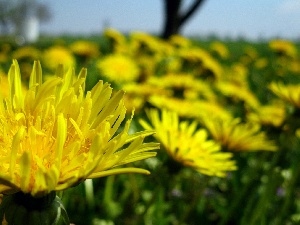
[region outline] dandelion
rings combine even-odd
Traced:
[[[204,117],[208,115],[215,115],[221,118],[231,118],[231,115],[229,111],[224,108],[219,104],[216,102],[204,100],[199,100],[181,99],[173,97],[153,95],[149,97],[149,102],[156,107],[161,109],[164,108],[177,112],[180,116],[191,118],[199,118]]]
[[[275,102],[267,105],[262,105],[252,111],[248,113],[247,114],[247,119],[252,122],[259,123],[266,126],[271,126],[278,127],[282,125],[286,118],[286,110],[284,104],[283,104],[279,102]]]
[[[295,45],[291,42],[287,40],[279,39],[274,39],[269,42],[269,46],[271,50],[272,50],[277,54],[280,56],[285,56],[293,58],[297,55],[297,49]]]
[[[225,148],[231,151],[256,151],[260,150],[273,151],[277,150],[277,147],[274,141],[268,139],[267,134],[260,130],[260,125],[256,123],[242,123],[239,118],[222,118],[207,116],[200,119],[209,132],[215,141],[219,143]]]
[[[83,40],[79,40],[71,44],[70,47],[71,51],[76,55],[80,56],[84,58],[94,58],[98,56],[99,54],[99,48],[97,44],[92,42]]]
[[[238,85],[233,82],[221,81],[223,82],[218,82],[216,85],[217,89],[225,96],[232,98],[234,100],[242,101],[243,102],[247,105],[253,108],[257,108],[259,105],[260,104],[259,101],[252,91],[248,88],[246,87],[242,87]]]
[[[300,108],[300,85],[298,84],[292,84],[286,85],[280,82],[273,82],[269,85],[269,89],[277,96],[285,102],[286,102],[296,107],[296,108]]]
[[[53,71],[57,68],[59,64],[63,64],[66,68],[70,68],[75,66],[76,62],[75,63],[75,59],[71,51],[67,48],[62,46],[57,45],[55,46],[49,47],[49,48],[45,50],[45,51],[42,58],[43,59],[43,63],[45,66],[46,67]]]
[[[22,199],[48,199],[49,195],[61,211],[60,203],[55,200],[55,191],[63,190],[78,184],[86,179],[124,173],[136,173],[149,174],[147,170],[132,167],[116,168],[125,164],[155,156],[153,150],[158,148],[158,143],[144,143],[145,137],[152,135],[154,131],[142,131],[137,133],[129,134],[129,129],[132,118],[124,121],[126,110],[123,99],[124,91],[119,91],[112,95],[112,88],[106,83],[100,81],[89,91],[84,95],[86,69],[81,70],[77,79],[73,80],[74,70],[70,69],[67,73],[59,72],[53,77],[43,82],[41,66],[39,62],[34,62],[33,68],[30,79],[28,91],[24,94],[21,87],[21,76],[18,64],[15,59],[8,73],[9,87],[9,97],[0,99],[0,155],[1,159],[0,172],[0,193],[8,194],[8,200],[3,201],[16,203]],[[5,218],[12,224],[15,217],[11,215],[8,219],[8,208],[4,204],[0,210],[0,214],[3,218],[3,206]],[[126,122],[122,131],[118,135],[116,130],[120,129],[123,121]]]
[[[226,45],[221,42],[217,41],[215,41],[210,44],[210,49],[214,55],[218,56],[222,59],[227,59],[229,56],[229,51]]]
[[[139,76],[139,69],[136,63],[129,57],[124,55],[118,54],[112,54],[103,58],[98,61],[97,66],[100,71],[101,75],[107,78],[111,81],[117,82],[118,84],[122,84],[122,83],[136,80]]]
[[[157,109],[153,109],[146,112],[151,123],[151,125],[144,120],[140,121],[142,126],[146,129],[154,129],[157,133],[153,136],[160,142],[171,158],[185,166],[190,167],[203,174],[213,176],[224,177],[228,171],[236,170],[235,162],[232,159],[232,153],[224,152],[221,151],[221,146],[212,140],[208,140],[208,135],[205,129],[197,129],[197,124],[195,121],[191,123],[184,121],[180,122],[178,116],[175,112],[164,110],[162,110],[161,119]]]

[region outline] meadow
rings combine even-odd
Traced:
[[[98,80],[110,83],[113,90],[124,90],[128,119],[134,114],[131,126],[132,133],[146,129],[155,130],[156,134],[148,139],[161,144],[157,156],[134,163],[134,166],[149,170],[151,175],[133,174],[121,174],[85,181],[76,186],[59,193],[69,215],[71,223],[78,225],[92,224],[97,225],[197,225],[201,224],[228,225],[285,225],[300,224],[300,64],[299,43],[278,39],[255,42],[243,40],[228,40],[192,38],[176,35],[167,40],[163,40],[153,35],[140,32],[133,32],[125,35],[113,29],[107,29],[102,35],[89,37],[43,37],[36,43],[19,46],[8,37],[0,37],[0,57],[1,93],[5,97],[8,70],[14,58],[19,62],[24,87],[28,84],[33,62],[39,59],[46,79],[55,73],[59,64],[63,64],[65,72],[72,67],[77,75],[82,67],[87,68],[86,91],[91,90]]]

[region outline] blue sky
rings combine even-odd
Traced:
[[[233,38],[241,36],[253,39],[278,37],[295,39],[300,37],[300,0],[207,0],[197,13],[186,25],[183,30],[183,34],[189,35],[193,34],[207,36],[205,35],[215,34],[221,37],[231,37]],[[52,19],[48,22],[41,25],[41,31],[54,34],[67,33],[82,34],[99,33],[106,25],[115,28],[123,32],[137,31],[142,31],[158,33],[161,29],[163,22],[163,0],[74,0],[70,1],[54,0],[38,0],[47,4],[52,12]],[[185,0],[187,5],[192,0]]]

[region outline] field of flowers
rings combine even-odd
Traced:
[[[34,61],[40,60],[45,81],[59,70],[72,71],[77,75],[83,67],[88,69],[85,87],[87,92],[100,80],[110,83],[114,93],[118,90],[125,90],[124,102],[128,119],[134,114],[129,132],[138,132],[144,130],[154,130],[156,135],[147,138],[152,142],[160,142],[160,148],[155,157],[132,163],[136,167],[147,169],[152,174],[146,175],[132,173],[116,175],[85,181],[74,187],[59,193],[69,215],[71,223],[78,225],[84,224],[105,225],[121,224],[126,225],[197,225],[201,224],[228,225],[290,225],[300,223],[300,61],[299,46],[295,43],[285,40],[274,39],[267,42],[255,43],[243,41],[229,41],[192,39],[177,35],[172,37],[167,41],[145,33],[135,32],[125,35],[113,29],[107,29],[101,37],[83,38],[43,38],[37,43],[18,47],[14,42],[4,38],[0,39],[0,57],[1,95],[6,97],[9,84],[7,74],[14,58],[18,61],[25,90],[28,83]]]

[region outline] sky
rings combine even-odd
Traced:
[[[233,38],[242,37],[250,39],[272,38],[281,37],[279,38],[295,39],[300,38],[300,0],[207,0],[191,19],[187,22],[182,31],[183,35],[195,35],[204,36],[215,35],[222,38],[226,37]],[[79,34],[88,35],[94,33],[100,33],[106,27],[111,27],[123,32],[141,31],[159,34],[163,24],[163,0],[74,0],[70,1],[54,0],[38,0],[48,6],[52,15],[50,21],[41,24],[41,31],[50,34]],[[183,0],[186,6],[190,4],[193,0]]]

